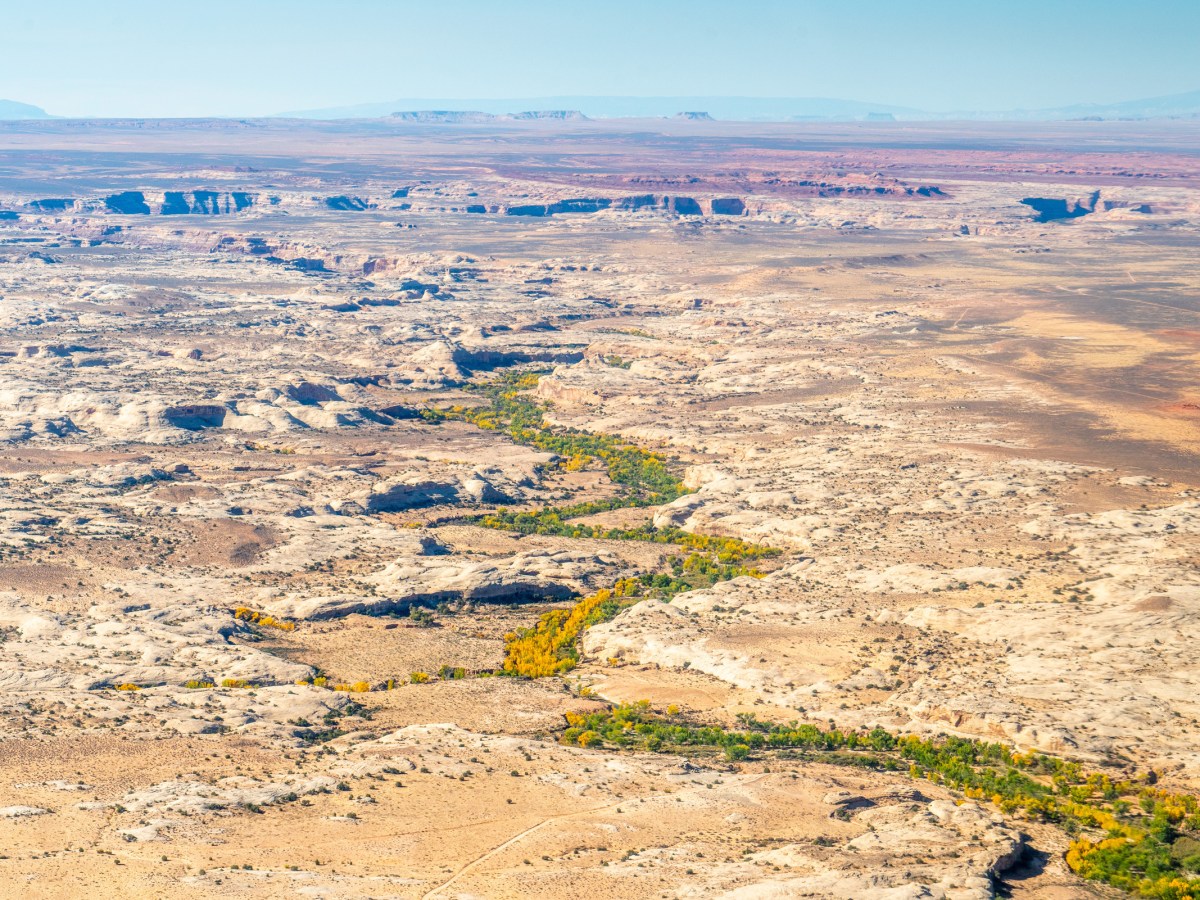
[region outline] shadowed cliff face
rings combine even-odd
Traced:
[[[188,191],[165,191],[161,203],[139,191],[126,191],[105,197],[104,208],[109,212],[128,215],[222,215],[240,212],[254,205],[255,197],[245,191],[222,192],[207,190]],[[32,206],[40,211],[60,211],[74,206],[75,200],[48,200],[33,201]]]
[[[184,198],[183,192],[165,192],[162,210],[162,215],[171,215],[186,214],[191,212],[191,207]]]
[[[74,206],[75,200],[72,198],[46,198],[32,201],[27,205],[32,209],[38,212],[43,212],[50,213],[61,212]]]
[[[649,194],[618,198],[583,198],[567,199],[548,204],[531,204],[507,207],[505,214],[511,216],[545,217],[566,213],[592,213],[611,208],[624,210],[659,209],[678,215],[705,215],[706,208],[714,215],[742,215],[746,209],[745,202],[739,198],[717,198],[710,201],[687,197],[656,196]],[[467,211],[484,211],[483,208],[474,208]]]
[[[149,214],[150,210],[142,193],[133,191],[128,191],[106,197],[105,203],[108,210],[112,212],[124,214]]]
[[[196,431],[206,428],[217,428],[221,427],[229,410],[225,406],[216,404],[196,404],[171,407],[164,411],[164,418],[175,427],[191,431]]]
[[[713,215],[740,215],[744,213],[746,209],[745,203],[739,198],[717,198],[712,201],[711,207]]]
[[[531,204],[508,207],[504,214],[511,216],[544,217],[565,213],[594,213],[612,206],[613,200],[606,198],[576,198],[564,200],[549,204]],[[484,211],[481,207],[478,211]]]
[[[675,197],[671,198],[664,198],[664,202],[669,210],[679,215],[701,215],[702,211],[699,204],[695,199],[688,197]]]
[[[1031,207],[1038,213],[1034,221],[1041,222],[1079,218],[1092,213],[1123,209],[1142,214],[1151,214],[1156,210],[1153,204],[1127,200],[1101,200],[1099,190],[1084,198],[1072,200],[1048,198],[1025,198],[1020,202]]]
[[[360,211],[368,208],[368,203],[359,197],[345,196],[335,196],[326,198],[325,203],[329,209],[343,211]]]
[[[1037,214],[1035,221],[1044,222],[1082,217],[1096,211],[1096,206],[1101,192],[1097,191],[1087,197],[1073,200],[1050,198],[1027,197],[1022,199],[1021,203],[1031,207]]]

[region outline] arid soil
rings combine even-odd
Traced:
[[[1172,790],[1200,790],[1200,386],[1200,125],[1184,122],[997,126],[761,125],[691,122],[492,124],[0,122],[0,814],[7,822],[0,895],[18,897],[567,897],[1073,898],[1110,896],[1065,869],[1063,834],[907,776],[803,760],[621,751],[560,745],[566,714],[640,700],[723,726],[748,713],[765,720],[986,738],[1120,774],[1151,771]],[[420,411],[481,402],[472,384],[532,369],[544,373],[533,392],[553,427],[619,436],[662,455],[691,491],[667,505],[605,512],[585,520],[611,528],[650,522],[779,548],[760,573],[634,605],[583,635],[580,666],[559,678],[498,677],[507,636],[621,578],[663,570],[672,544],[511,533],[470,521],[483,513],[603,500],[615,490],[602,465],[576,466],[468,421],[433,422]]]

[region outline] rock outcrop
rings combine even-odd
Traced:
[[[1100,192],[1096,191],[1085,197],[1073,199],[1065,199],[1030,197],[1023,198],[1020,202],[1032,208],[1036,214],[1035,221],[1045,222],[1083,217],[1096,211],[1096,206],[1100,196]]]

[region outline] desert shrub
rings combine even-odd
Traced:
[[[296,622],[276,618],[243,606],[237,606],[232,611],[234,617],[240,620],[247,621],[253,624],[285,631],[294,631]]]
[[[410,623],[415,626],[424,628],[437,626],[437,621],[435,615],[431,612],[423,607],[413,605],[410,609],[408,618]]]

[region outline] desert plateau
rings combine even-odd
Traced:
[[[663,120],[416,112],[377,119],[47,119],[0,122],[0,818],[0,895],[15,897],[459,898],[522,897],[947,900],[1200,896],[1200,120],[1028,122],[722,122],[697,112]]]

